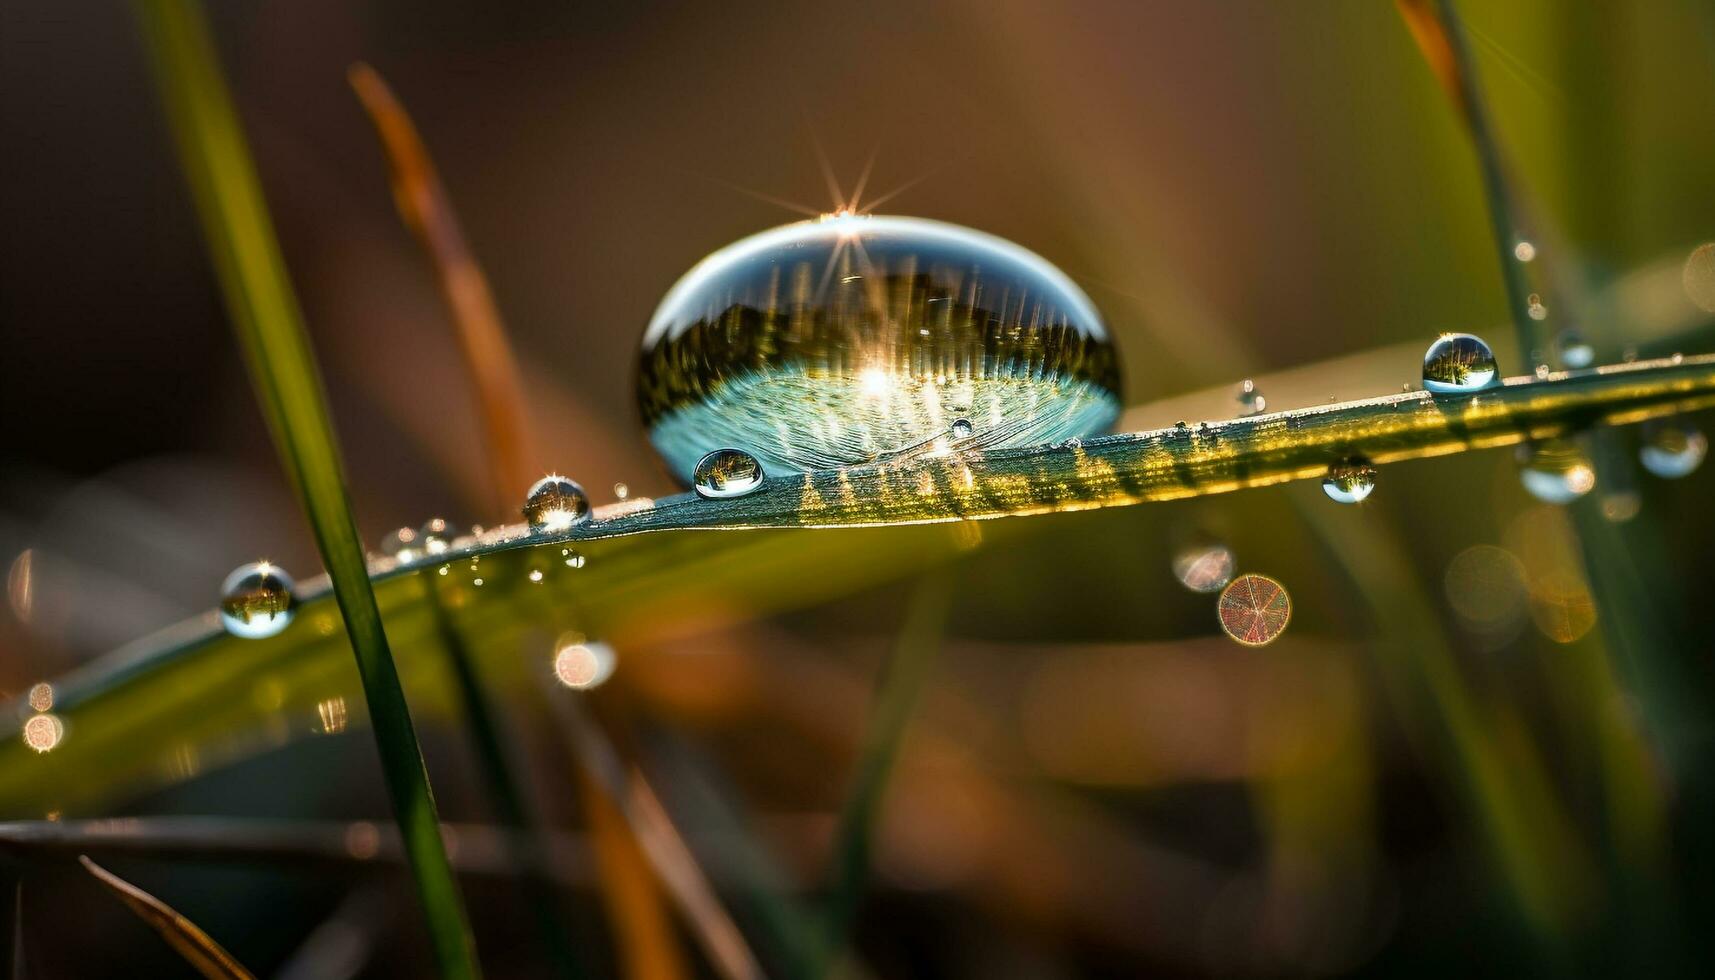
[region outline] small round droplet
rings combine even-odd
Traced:
[[[1515,244],[1513,251],[1515,259],[1522,263],[1529,263],[1536,258],[1537,250],[1533,242],[1520,238]]]
[[[407,527],[401,527],[385,535],[380,544],[380,552],[383,556],[397,559],[402,562],[409,562],[417,550],[417,531]]]
[[[1532,320],[1541,321],[1547,318],[1548,312],[1539,295],[1532,293],[1527,299],[1527,313]]]
[[[577,690],[587,690],[599,686],[611,676],[616,665],[616,657],[611,647],[604,643],[586,640],[579,634],[564,635],[557,644],[553,667],[557,679],[564,686]]]
[[[1546,364],[1538,364],[1534,372],[1535,377],[1540,380],[1545,380],[1549,378],[1552,372],[1550,366]]]
[[[41,712],[47,712],[53,707],[55,695],[51,684],[41,681],[30,688],[27,695],[27,702],[34,711]]]
[[[1220,590],[1232,580],[1236,563],[1233,552],[1224,543],[1209,541],[1200,541],[1182,548],[1173,558],[1172,567],[1175,577],[1189,590],[1200,593],[1211,593]]]
[[[764,475],[762,466],[756,458],[743,450],[727,448],[716,450],[705,455],[696,464],[693,474],[693,486],[698,495],[707,498],[729,498],[743,496],[757,489],[763,483]]]
[[[1639,452],[1640,462],[1652,474],[1663,479],[1677,479],[1687,476],[1699,468],[1708,451],[1708,440],[1703,432],[1683,422],[1661,425],[1649,432]]]
[[[265,561],[239,566],[223,582],[220,609],[222,623],[227,632],[240,638],[255,639],[275,636],[289,626],[294,614],[294,582],[283,570]]]
[[[558,474],[549,474],[538,481],[529,489],[523,509],[523,513],[531,529],[538,532],[553,532],[565,529],[588,520],[590,511],[587,495],[579,484]]]
[[[959,418],[952,423],[951,431],[953,438],[960,440],[969,439],[974,433],[974,427],[970,420],[963,418]]]
[[[1423,366],[1423,388],[1434,393],[1455,393],[1479,390],[1496,382],[1498,370],[1494,354],[1486,342],[1473,335],[1460,333],[1442,334],[1426,351]]]
[[[530,570],[527,575],[528,580],[532,583],[541,583],[545,576],[543,571],[539,568]]]
[[[1377,472],[1366,457],[1352,457],[1332,465],[1322,483],[1324,491],[1330,499],[1343,504],[1353,504],[1365,500],[1375,488]]]
[[[1287,626],[1291,615],[1290,597],[1281,583],[1267,576],[1256,574],[1244,574],[1235,579],[1222,590],[1218,603],[1218,616],[1222,628],[1232,639],[1246,646],[1263,646],[1277,638]]]
[[[439,555],[450,549],[458,534],[456,527],[441,517],[433,517],[419,529],[417,536],[419,549],[426,555]]]
[[[1642,496],[1634,489],[1604,494],[1601,499],[1601,511],[1605,519],[1612,523],[1625,523],[1635,518],[1641,512]]]
[[[1531,495],[1546,503],[1565,505],[1583,496],[1595,487],[1595,472],[1588,456],[1576,443],[1561,438],[1519,446],[1517,453],[1522,484]]]
[[[45,753],[55,748],[63,739],[65,730],[63,722],[55,715],[44,713],[31,716],[22,724],[22,738],[30,748],[39,753]]]
[[[1560,332],[1556,339],[1556,345],[1561,363],[1569,369],[1580,369],[1589,367],[1595,362],[1595,347],[1579,333],[1569,328]]]
[[[613,492],[616,499],[622,501],[628,499],[630,492],[629,486],[623,482],[616,482],[613,486]]]
[[[580,553],[574,550],[568,549],[562,549],[561,553],[565,566],[573,568],[583,568],[586,558]]]

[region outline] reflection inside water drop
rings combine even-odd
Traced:
[[[1521,445],[1516,454],[1520,470],[1521,483],[1530,494],[1545,503],[1565,505],[1583,496],[1595,487],[1595,471],[1588,456],[1576,442],[1564,439],[1553,439]]]
[[[1666,479],[1678,479],[1689,475],[1698,469],[1706,456],[1708,447],[1707,439],[1702,431],[1685,422],[1674,422],[1655,427],[1647,433],[1639,452],[1640,461],[1646,470],[1658,477]]]
[[[222,625],[228,633],[241,638],[251,639],[271,637],[279,633],[289,625],[294,615],[294,581],[283,570],[266,561],[241,566],[234,570],[223,583],[220,607]]]
[[[952,436],[956,439],[962,440],[970,438],[974,433],[974,427],[970,420],[962,418],[954,420],[951,429]]]
[[[563,530],[589,519],[590,509],[587,495],[578,483],[557,474],[548,474],[529,488],[522,511],[532,531],[551,532]]]
[[[1332,465],[1322,482],[1322,487],[1327,496],[1336,502],[1348,504],[1361,502],[1370,495],[1376,485],[1377,471],[1366,457],[1352,457]]]
[[[698,459],[712,446],[741,446],[775,475],[866,463],[922,447],[945,435],[965,411],[990,448],[1049,444],[1105,431],[1120,412],[1118,363],[1106,328],[1088,297],[1057,268],[1012,243],[958,226],[912,218],[851,216],[787,226],[746,238],[700,262],[667,294],[645,333],[638,377],[640,406],[651,440],[675,473],[690,482]]]
[[[762,466],[756,458],[743,450],[727,448],[713,451],[700,458],[693,471],[693,486],[697,494],[706,498],[729,498],[742,496],[755,490],[762,485],[765,474]]]
[[[1434,393],[1452,393],[1478,390],[1496,382],[1498,370],[1494,354],[1487,343],[1474,335],[1459,333],[1441,335],[1426,351],[1423,364],[1423,388]]]

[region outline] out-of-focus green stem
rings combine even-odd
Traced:
[[[215,267],[263,409],[289,475],[307,513],[355,653],[390,794],[434,944],[437,964],[446,977],[475,977],[478,968],[461,898],[445,852],[423,759],[369,581],[363,550],[348,504],[342,466],[321,383],[249,151],[202,12],[191,0],[139,0],[137,9]]]

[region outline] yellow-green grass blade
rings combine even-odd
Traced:
[[[139,0],[140,19],[216,269],[260,401],[287,470],[305,508],[355,653],[386,778],[443,975],[457,977],[476,976],[477,968],[461,899],[445,853],[426,771],[365,567],[363,552],[348,505],[342,466],[320,381],[249,152],[202,13],[191,0]]]

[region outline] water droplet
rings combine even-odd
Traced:
[[[628,499],[631,490],[625,482],[616,482],[613,486],[613,492],[616,499],[622,501]]]
[[[1519,262],[1528,263],[1536,258],[1537,250],[1534,244],[1528,240],[1520,239],[1515,244],[1513,251],[1514,256]]]
[[[1639,354],[1635,346],[1628,345],[1622,352],[1622,361],[1625,363],[1633,363],[1637,361]]]
[[[577,568],[582,568],[585,563],[585,557],[580,553],[574,550],[568,549],[562,549],[561,553],[564,560],[564,564],[568,567]]]
[[[1224,543],[1210,541],[1197,541],[1181,549],[1172,560],[1173,574],[1186,588],[1199,593],[1210,593],[1220,590],[1232,580],[1236,564],[1234,554]]]
[[[407,527],[401,527],[385,535],[380,544],[380,551],[383,556],[397,559],[402,563],[407,563],[414,558],[416,551],[417,531]]]
[[[441,517],[433,517],[419,529],[417,535],[419,548],[426,555],[436,555],[447,552],[458,535],[456,527]]]
[[[1532,320],[1541,321],[1546,319],[1548,312],[1539,295],[1532,293],[1527,300],[1527,313]]]
[[[22,728],[22,738],[30,748],[39,753],[45,753],[55,748],[63,740],[65,727],[61,719],[51,714],[44,713],[33,715],[24,722]]]
[[[34,711],[41,712],[47,712],[53,707],[55,695],[51,684],[43,682],[30,686],[27,696],[27,702]]]
[[[1538,364],[1534,372],[1535,377],[1540,380],[1547,380],[1552,372],[1550,366],[1546,364]]]
[[[972,423],[967,419],[961,418],[955,420],[951,427],[951,432],[954,438],[961,440],[970,438],[974,433],[974,428]]]
[[[588,520],[590,511],[587,495],[579,484],[558,474],[549,474],[538,481],[529,489],[523,508],[523,513],[530,528],[538,532],[553,532],[565,529]]]
[[[1322,484],[1324,491],[1330,499],[1340,503],[1350,504],[1361,502],[1369,496],[1375,487],[1377,474],[1375,467],[1365,457],[1352,457],[1332,465]]]
[[[543,581],[544,577],[544,572],[540,569],[531,569],[527,575],[528,580],[533,583],[539,583]]]
[[[265,561],[239,566],[223,582],[219,616],[227,632],[237,637],[251,639],[271,637],[279,633],[289,625],[294,615],[294,581],[283,570]]]
[[[1634,489],[1609,493],[1605,493],[1601,499],[1601,510],[1605,519],[1612,523],[1625,523],[1635,518],[1641,511],[1641,495]]]
[[[1707,312],[1715,313],[1715,243],[1706,243],[1695,248],[1688,257],[1682,272],[1682,281],[1686,295],[1694,305]]]
[[[1495,383],[1498,371],[1494,354],[1486,342],[1471,334],[1454,333],[1441,335],[1427,350],[1423,364],[1423,388],[1434,393],[1453,393],[1474,391]]]
[[[1659,425],[1648,432],[1639,452],[1640,461],[1645,469],[1655,476],[1666,479],[1680,479],[1698,470],[1707,453],[1708,440],[1702,431],[1684,422]]]
[[[611,676],[616,665],[616,659],[613,649],[605,643],[585,640],[580,634],[573,633],[563,636],[557,644],[553,665],[555,676],[562,685],[577,690],[587,690],[599,686]]]
[[[914,218],[853,216],[781,227],[745,239],[704,259],[668,292],[644,335],[638,379],[639,403],[651,440],[675,474],[693,483],[695,465],[711,446],[741,446],[775,475],[869,463],[929,443],[948,432],[947,403],[981,407],[981,424],[996,448],[1043,445],[1106,431],[1121,407],[1119,362],[1106,327],[1090,299],[1067,276],[1039,257],[1002,239],[956,226]]]
[[[1560,332],[1556,339],[1556,345],[1561,363],[1566,367],[1572,369],[1587,368],[1593,364],[1595,359],[1595,350],[1592,344],[1576,331],[1569,328]]]
[[[728,448],[716,450],[705,455],[696,463],[693,475],[693,485],[697,494],[706,498],[728,498],[742,496],[754,491],[761,485],[765,475],[762,465],[754,456],[742,450]]]
[[[1587,455],[1576,443],[1563,439],[1552,439],[1547,441],[1521,445],[1517,452],[1521,482],[1531,495],[1546,503],[1563,505],[1582,497],[1595,486],[1595,471]]]
[[[1235,579],[1222,590],[1218,603],[1218,617],[1223,630],[1234,640],[1246,646],[1263,646],[1273,641],[1284,631],[1290,620],[1291,604],[1289,594],[1278,581],[1260,574],[1244,574]]]

